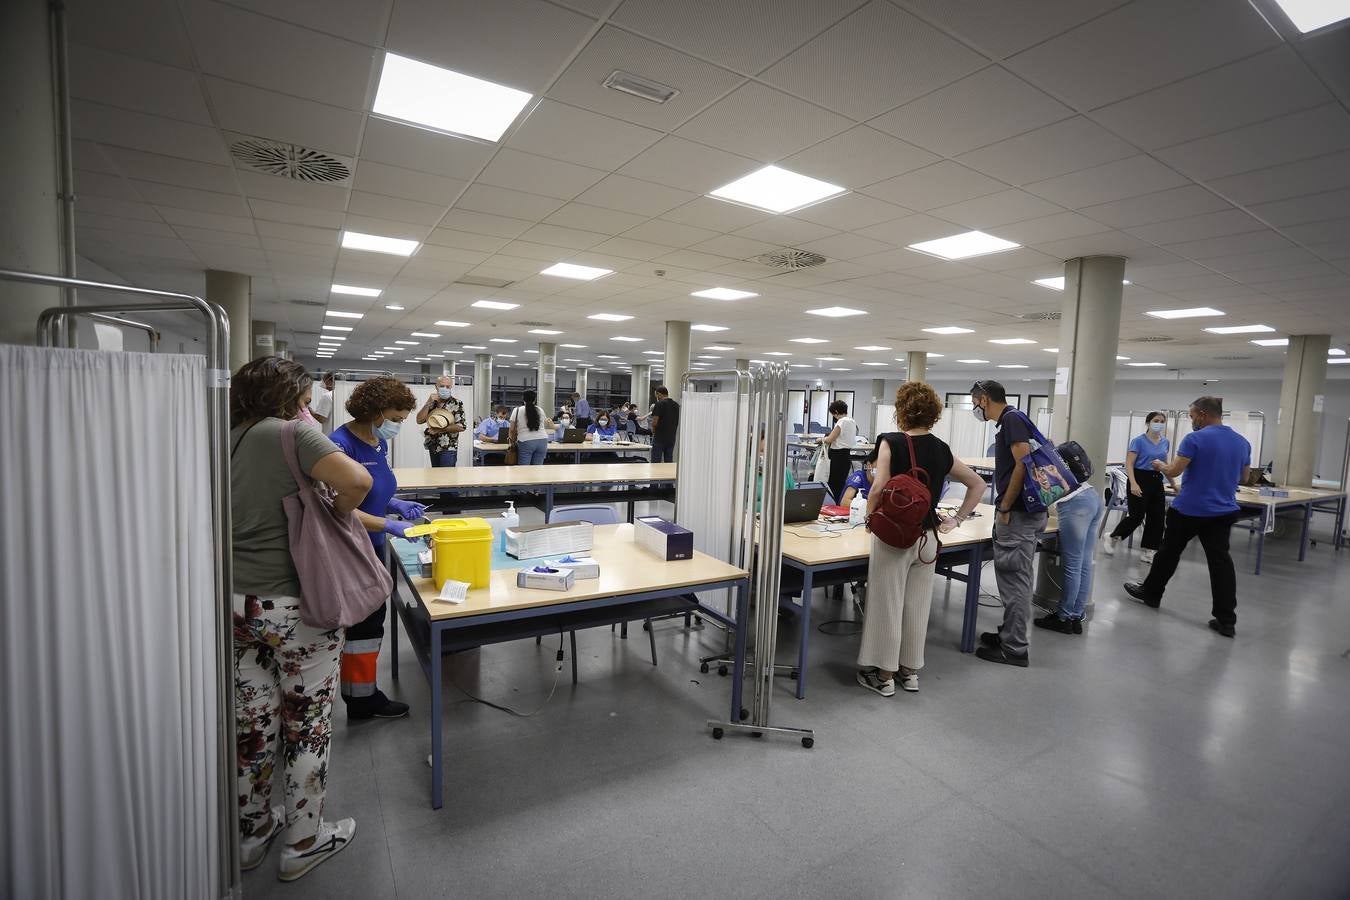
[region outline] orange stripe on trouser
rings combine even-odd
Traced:
[[[344,697],[363,697],[372,696],[376,690],[377,665],[381,642],[380,638],[346,642],[342,655],[340,667],[341,692]]]

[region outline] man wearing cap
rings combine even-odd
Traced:
[[[427,426],[424,436],[424,448],[428,451],[432,467],[453,467],[457,465],[458,433],[465,431],[463,403],[452,395],[453,380],[445,375],[436,378],[436,388],[418,412],[416,418],[417,423]]]

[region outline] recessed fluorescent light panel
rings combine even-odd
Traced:
[[[1042,348],[1043,352],[1057,353],[1059,352],[1059,348]]]
[[[397,311],[402,311],[406,308],[404,306],[396,304],[390,304],[385,306],[386,310]]]
[[[982,359],[958,359],[957,362],[967,364],[986,364],[990,361]]]
[[[659,103],[667,102],[679,93],[677,89],[649,79],[620,70],[615,70],[602,82],[605,87],[631,95],[650,102]]]
[[[819,203],[847,192],[843,187],[770,165],[712,191],[708,196],[777,214],[794,211]]]
[[[767,356],[782,357],[786,357],[793,355],[789,352],[779,351],[767,351],[763,354]],[[727,350],[732,349],[728,347]]]
[[[622,342],[641,342],[643,339],[635,337],[625,336],[614,336],[610,340]]]
[[[1350,357],[1329,357],[1327,361],[1330,364],[1345,364],[1350,363]]]
[[[1278,338],[1276,339],[1256,339],[1251,341],[1252,344],[1267,347],[1284,347],[1288,346],[1289,338]]]
[[[1027,365],[1021,364],[1001,364],[996,367],[1002,369],[1024,369],[1029,368]]]
[[[828,342],[828,339],[823,339],[811,337],[806,337],[802,338],[788,339],[792,342],[807,344],[820,344]]]
[[[558,345],[563,348],[574,349],[585,349],[587,345],[580,345],[572,343],[564,343]]]
[[[497,338],[489,339],[490,343],[505,343],[512,344],[518,341],[515,339]]]
[[[564,333],[560,330],[546,329],[539,328],[535,329],[530,329],[527,333],[542,335],[559,335]]]
[[[862,315],[867,315],[866,311],[837,306],[830,307],[805,310],[806,314],[814,315],[823,317],[838,318]]]
[[[1126,366],[1133,367],[1165,367],[1167,364],[1160,362],[1129,362]]]
[[[1059,276],[1055,277],[1051,277],[1036,279],[1032,282],[1038,285],[1058,291],[1063,291],[1065,286],[1065,280],[1064,276]]]
[[[612,273],[614,271],[608,269],[563,263],[558,263],[541,271],[540,274],[571,279],[589,281],[594,280]]]
[[[331,285],[331,292],[335,294],[346,295],[372,297],[378,297],[383,291],[379,289],[338,284]]]
[[[488,141],[497,141],[532,98],[531,94],[468,75],[424,63],[387,52],[372,110],[375,114],[435,129]]]
[[[1117,355],[1116,357],[1115,357],[1117,361],[1127,361],[1131,359],[1130,357],[1126,357]]]
[[[441,327],[453,327],[455,328],[468,327],[470,323],[466,322],[447,320],[437,320],[434,324]]]
[[[484,299],[480,299],[471,304],[472,307],[495,310],[508,310],[518,308],[520,304]]]
[[[321,326],[321,329],[325,331],[348,332],[353,331],[353,327],[347,326],[339,326],[326,324]]]
[[[1337,348],[1333,348],[1328,351],[1328,356],[1341,357],[1347,355],[1346,350]]]
[[[463,345],[463,349],[482,350],[487,349],[486,346],[480,345]]]
[[[342,311],[328,310],[326,313],[327,316],[335,318],[356,319],[362,319],[364,315],[363,313],[348,312]]]
[[[710,345],[703,348],[706,351],[729,351],[735,349],[731,346],[721,345]]]
[[[410,335],[416,337],[420,337],[437,338],[441,336],[439,333],[415,332],[411,332]]]
[[[694,324],[690,326],[691,331],[712,332],[719,332],[728,330],[727,326],[714,325],[708,324]]]
[[[845,372],[852,371],[848,368],[844,367],[837,368],[831,368],[830,371],[837,372]]]
[[[925,328],[921,330],[928,333],[942,335],[953,335],[974,333],[974,330],[957,326],[940,326],[942,327]]]
[[[731,301],[759,296],[757,293],[719,287],[693,292],[690,296],[716,300]]]
[[[868,366],[885,366],[889,364],[885,362],[871,361],[864,361],[861,365]]]
[[[347,335],[334,335],[326,334],[320,336],[319,340],[322,342],[338,342],[347,340]]]
[[[587,318],[593,320],[612,322],[619,322],[631,320],[634,316],[620,314],[606,313],[598,313],[587,316]]]
[[[644,355],[664,356],[664,352],[655,350],[645,350],[647,351],[642,351]]]
[[[420,345],[420,342],[415,341],[399,340],[395,340],[394,343],[398,345],[407,346],[416,346]]]
[[[888,351],[893,348],[879,345],[864,345],[860,346],[854,347],[855,350],[859,350],[867,352],[879,352]]]
[[[1299,31],[1305,34],[1343,20],[1350,17],[1350,3],[1345,0],[1274,0]]]
[[[1226,326],[1210,327],[1203,329],[1207,332],[1220,335],[1226,335],[1274,332],[1276,329],[1270,326],[1257,324],[1257,325]]]
[[[971,231],[938,239],[908,245],[908,249],[949,260],[963,259],[1000,252],[1016,248],[1022,245],[978,231]]]
[[[414,240],[394,238],[343,230],[341,244],[344,249],[358,250],[390,254],[405,257],[411,256],[418,249],[418,242]]]
[[[1006,338],[1002,339],[991,339],[987,342],[1003,345],[1027,345],[1037,343],[1033,340],[1024,338]]]
[[[1222,316],[1226,314],[1219,310],[1207,307],[1199,307],[1197,308],[1190,308],[1147,311],[1145,314],[1151,317],[1162,319],[1175,319]]]

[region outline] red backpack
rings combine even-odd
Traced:
[[[912,438],[905,434],[911,466],[907,472],[893,475],[881,489],[880,501],[873,513],[869,515],[866,524],[869,530],[887,545],[905,550],[920,542],[920,562],[927,563],[934,560],[922,560],[921,551],[927,540],[927,533],[932,524],[932,502],[928,472],[915,465],[916,459]]]

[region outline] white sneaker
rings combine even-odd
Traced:
[[[1107,535],[1103,540],[1102,549],[1105,556],[1112,557],[1115,555],[1116,549],[1122,539]]]
[[[338,853],[348,845],[354,836],[355,823],[353,818],[346,818],[331,822],[321,821],[319,830],[314,842],[308,849],[301,851],[289,846],[283,848],[278,879],[287,882],[297,880],[319,865]]]
[[[285,811],[283,806],[277,805],[270,809],[273,824],[271,829],[266,836],[254,836],[241,839],[240,845],[241,871],[248,871],[257,867],[264,861],[271,845],[285,828],[284,821]]]
[[[856,677],[857,682],[865,688],[885,697],[892,697],[895,693],[895,685],[894,678],[881,679],[876,668],[858,671]]]
[[[915,670],[902,669],[899,673],[899,685],[901,689],[907,692],[918,692],[919,688],[918,677],[918,672]]]
[[[1141,551],[1140,562],[1145,565],[1151,565],[1154,560],[1155,550],[1145,549]]]

